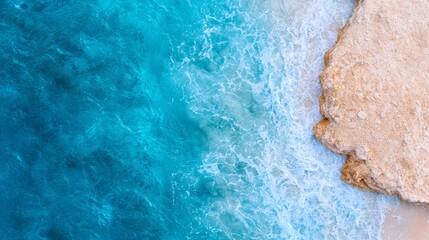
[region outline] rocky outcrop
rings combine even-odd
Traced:
[[[342,180],[360,188],[397,196],[406,201],[429,206],[429,1],[425,0],[360,0],[357,4],[353,15],[341,33],[334,47],[325,54],[325,67],[320,77],[322,92],[320,99],[320,110],[324,119],[315,126],[315,136],[328,148],[336,153],[348,155],[342,170]]]

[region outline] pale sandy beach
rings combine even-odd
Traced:
[[[429,209],[421,206],[416,206],[406,203],[402,203],[387,213],[386,218],[383,225],[381,236],[381,240],[424,240],[429,239]]]

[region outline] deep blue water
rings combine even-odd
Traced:
[[[0,239],[300,239],[377,239],[385,201],[373,194],[360,192],[339,181],[339,170],[342,159],[326,151],[311,135],[311,128],[318,118],[317,105],[318,88],[317,75],[322,67],[322,54],[333,44],[337,32],[347,19],[353,6],[353,1],[323,0],[312,1],[290,0],[269,2],[246,0],[116,0],[11,1],[2,0],[0,7]]]

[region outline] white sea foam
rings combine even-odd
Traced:
[[[217,16],[207,16],[204,23],[206,30],[201,36],[204,43],[198,57],[209,62],[203,72],[188,60],[180,67],[193,74],[187,74],[193,96],[189,103],[194,115],[209,134],[211,144],[200,172],[214,177],[205,185],[212,193],[213,201],[204,210],[214,226],[224,232],[229,239],[245,239],[377,239],[386,208],[396,203],[393,199],[374,194],[362,192],[341,182],[339,176],[341,164],[344,158],[329,152],[315,140],[311,129],[320,118],[318,107],[319,88],[318,75],[323,66],[323,54],[335,41],[337,34],[352,12],[354,1],[332,0],[277,0],[265,3],[241,2],[236,6],[230,6],[231,11]],[[213,19],[228,23],[221,27],[210,23]],[[226,40],[216,41],[214,36],[224,36]]]

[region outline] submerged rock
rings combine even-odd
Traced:
[[[372,190],[391,195],[396,195],[403,200],[418,204],[429,205],[429,27],[429,0],[393,0],[388,2],[379,0],[359,0],[352,17],[339,35],[336,45],[325,54],[325,67],[320,77],[322,92],[320,100],[320,109],[324,119],[315,126],[315,136],[330,150],[348,156],[342,170],[342,179],[348,183],[363,189]]]

